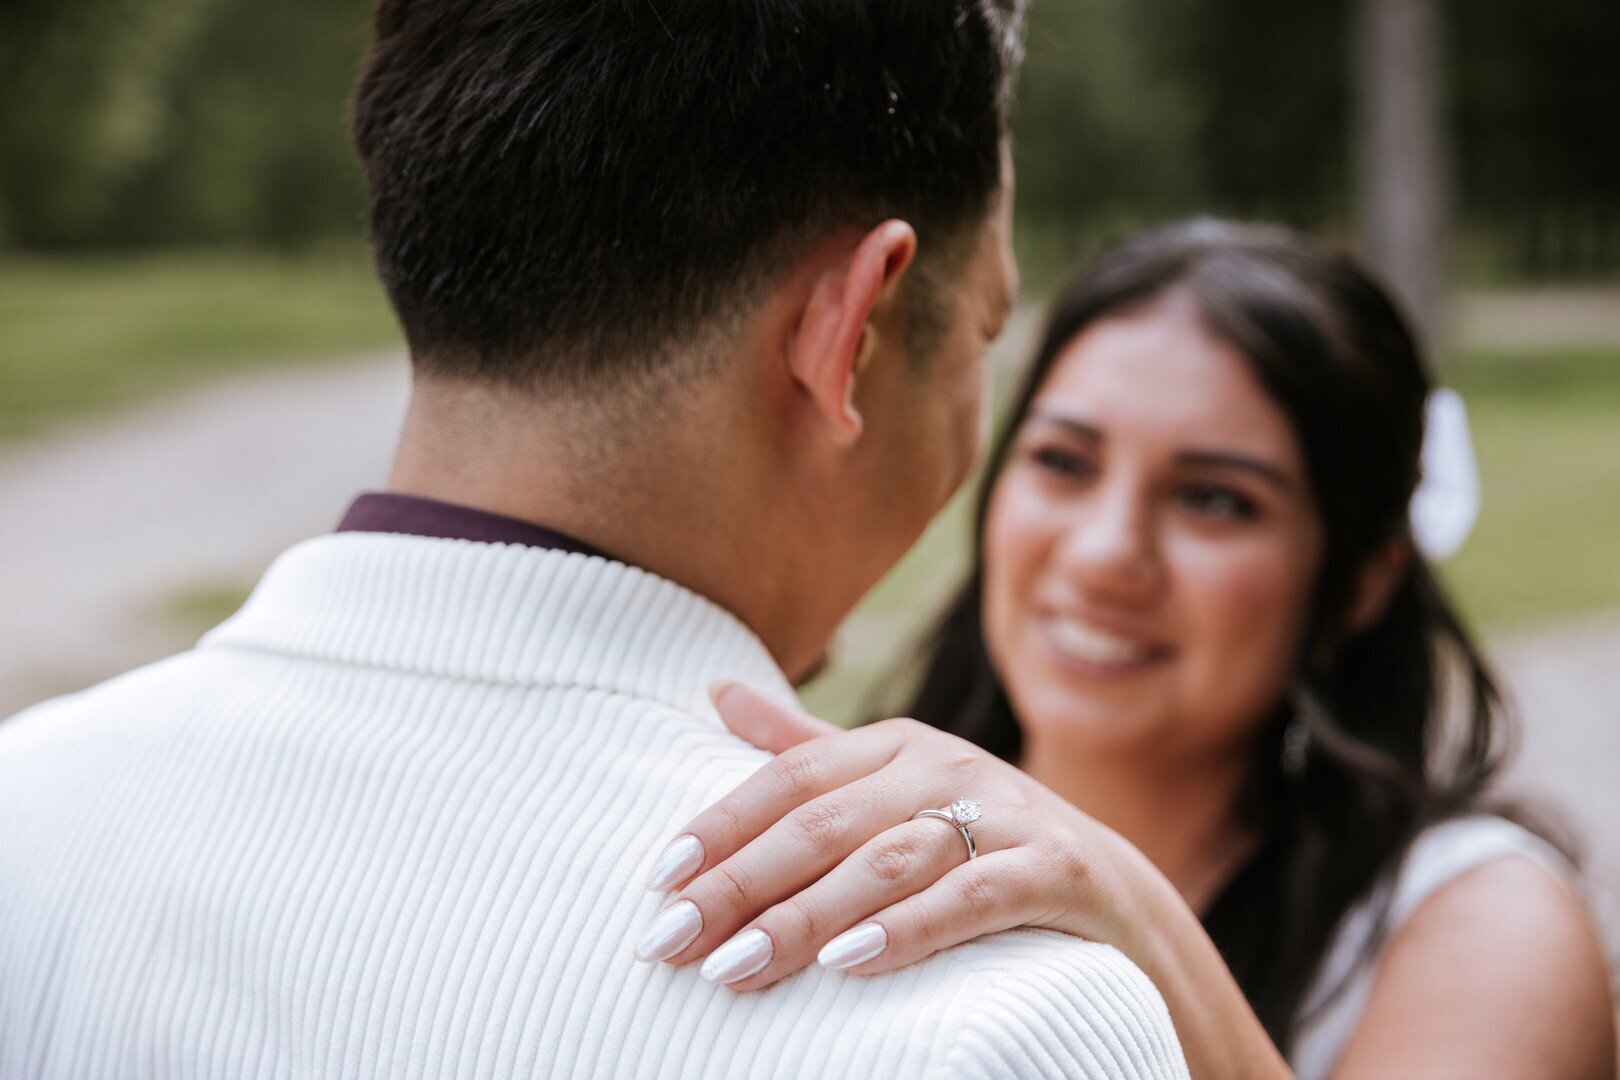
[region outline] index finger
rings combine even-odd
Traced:
[[[666,890],[724,861],[799,806],[883,768],[893,760],[899,748],[889,733],[876,726],[837,732],[802,743],[773,758],[726,795],[697,815],[661,853],[648,876],[647,889]]]

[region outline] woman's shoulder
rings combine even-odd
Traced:
[[[1575,888],[1578,880],[1575,868],[1553,845],[1515,822],[1489,814],[1450,819],[1427,828],[1413,839],[1393,886],[1385,929],[1386,938],[1434,893],[1473,869],[1510,855],[1521,855],[1547,872],[1564,887]]]
[[[1573,865],[1551,844],[1520,825],[1500,817],[1480,815],[1447,820],[1427,828],[1412,841],[1393,881],[1352,907],[1341,921],[1306,1003],[1292,1059],[1300,1077],[1326,1076],[1368,1010],[1368,999],[1394,945],[1407,946],[1401,931],[1430,900],[1443,893],[1446,904],[1467,908],[1466,924],[1478,929],[1480,938],[1508,932],[1521,941],[1527,937],[1523,919],[1530,910],[1547,913],[1578,912],[1581,903],[1579,878]],[[1489,948],[1491,944],[1472,941],[1469,948]],[[1446,919],[1455,928],[1459,920]]]
[[[1352,969],[1370,966],[1379,943],[1386,943],[1423,903],[1441,889],[1479,867],[1510,856],[1522,856],[1539,867],[1565,888],[1578,890],[1577,870],[1557,848],[1526,828],[1503,817],[1482,814],[1444,820],[1423,830],[1411,841],[1393,879],[1352,906],[1341,920],[1318,982],[1323,997],[1344,981]]]
[[[1344,1052],[1343,1067],[1357,1075],[1385,1075],[1397,1066],[1416,1075],[1500,1073],[1551,1077],[1613,1075],[1613,1012],[1603,949],[1572,868],[1547,846],[1503,828],[1487,833],[1483,825],[1414,851],[1394,899],[1411,907],[1398,913],[1380,947],[1369,997]],[[1427,869],[1434,877],[1413,888],[1406,882]]]
[[[1319,994],[1324,997],[1345,980],[1352,969],[1366,966],[1376,942],[1387,942],[1407,919],[1432,895],[1476,868],[1509,856],[1521,855],[1541,868],[1566,888],[1578,888],[1577,870],[1557,848],[1523,826],[1499,816],[1482,814],[1449,819],[1427,827],[1411,841],[1392,880],[1354,904],[1341,919],[1318,981]]]

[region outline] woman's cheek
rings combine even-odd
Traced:
[[[1260,541],[1237,543],[1228,538],[1185,554],[1181,577],[1185,607],[1198,647],[1198,686],[1192,688],[1195,698],[1222,705],[1218,710],[1233,724],[1251,723],[1287,689],[1309,598],[1310,572],[1298,564],[1301,552],[1291,544]]]
[[[993,585],[1004,600],[1019,596],[1027,597],[1031,584],[1040,571],[1043,552],[1050,550],[1052,539],[1060,529],[1050,510],[1017,476],[1009,476],[998,485],[987,514],[984,557],[987,588]]]
[[[1016,676],[1007,666],[1017,667],[1029,653],[1028,642],[1019,639],[1031,629],[1034,603],[1047,563],[1065,524],[1061,515],[1013,469],[1008,471],[993,494],[985,522],[983,576],[986,648],[1006,679]]]

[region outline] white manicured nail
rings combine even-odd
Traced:
[[[740,933],[716,949],[703,963],[701,969],[702,977],[712,982],[729,984],[757,973],[769,964],[773,953],[773,943],[765,931],[755,928]]]
[[[657,859],[650,873],[646,888],[654,891],[663,890],[691,875],[703,863],[704,851],[701,841],[695,835],[685,834],[670,843]]]
[[[638,942],[635,951],[636,959],[643,961],[660,961],[683,951],[702,931],[702,914],[692,902],[683,900],[660,913],[648,927]]]
[[[818,962],[824,967],[835,970],[841,970],[856,966],[874,958],[883,952],[887,946],[886,932],[882,926],[872,921],[859,925],[832,939],[818,953]]]

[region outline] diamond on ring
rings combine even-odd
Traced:
[[[964,797],[959,797],[946,808],[936,809],[931,808],[920,810],[911,816],[913,820],[923,817],[933,817],[947,822],[960,834],[966,845],[969,860],[975,859],[977,852],[976,842],[968,825],[980,819],[982,812],[980,804]]]

